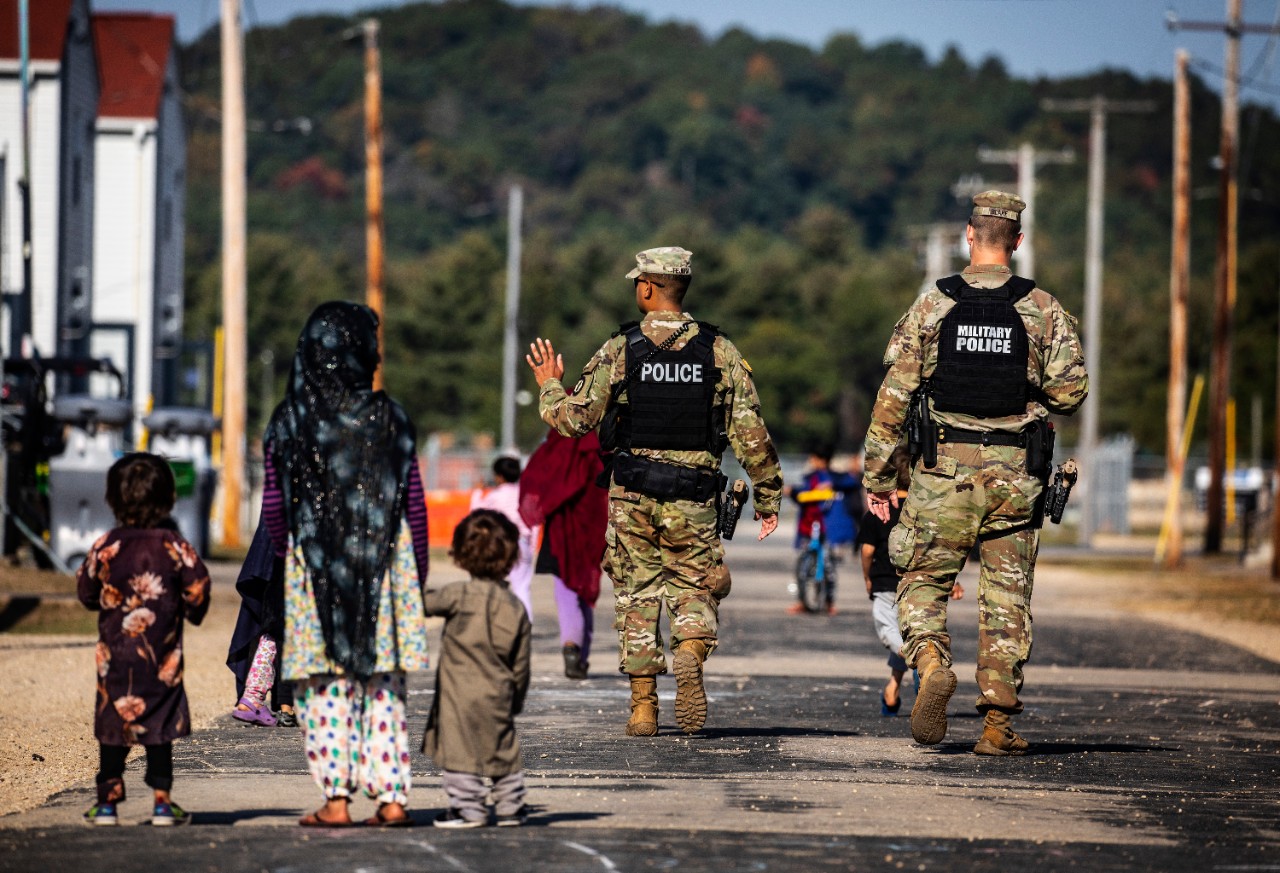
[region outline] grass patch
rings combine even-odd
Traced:
[[[1126,589],[1121,605],[1151,610],[1198,615],[1207,623],[1217,620],[1238,620],[1280,626],[1280,583],[1271,580],[1266,570],[1241,568],[1237,563],[1221,558],[1204,558],[1191,561],[1184,568],[1174,571],[1163,571],[1151,567],[1117,566],[1122,562],[1112,562],[1111,570],[1124,574],[1116,583]],[[1111,575],[1104,564],[1088,564],[1083,571],[1097,575]]]

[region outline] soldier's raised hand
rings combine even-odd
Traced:
[[[533,372],[539,388],[549,378],[559,379],[563,376],[564,368],[562,356],[556,353],[550,341],[539,337],[530,346],[531,353],[526,356],[526,360]]]

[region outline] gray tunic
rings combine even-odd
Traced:
[[[440,769],[498,778],[523,769],[513,716],[521,712],[530,679],[531,626],[524,607],[503,582],[475,578],[426,593],[424,600],[427,616],[444,616],[446,620],[438,666],[435,696],[422,747]]]

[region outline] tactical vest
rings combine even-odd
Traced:
[[[659,347],[644,335],[638,322],[624,325],[619,330],[626,335],[626,367],[630,378],[626,387],[627,405],[621,408],[618,424],[618,444],[620,448],[690,451],[706,450],[718,455],[724,450],[721,442],[722,408],[715,403],[715,392],[721,373],[714,363],[713,344],[719,333],[716,326],[698,321],[699,331],[682,349],[655,351]]]
[[[956,302],[941,322],[937,364],[928,386],[935,410],[989,418],[1025,414],[1030,388],[1027,378],[1029,340],[1024,323],[1014,304],[1035,287],[1033,280],[1012,276],[1001,288],[985,289],[972,287],[958,275],[938,280],[937,288]]]

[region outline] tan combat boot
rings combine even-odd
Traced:
[[[957,686],[956,674],[944,663],[938,644],[929,641],[917,656],[915,665],[919,673],[919,682],[917,694],[911,713],[911,725],[912,735],[916,742],[925,745],[935,745],[941,742],[947,732],[947,705]]]
[[[631,714],[625,730],[627,736],[655,736],[658,731],[658,699],[655,676],[630,676],[631,692]]]
[[[1011,729],[1011,715],[993,708],[986,712],[983,735],[974,747],[973,752],[978,755],[1001,756],[1017,756],[1024,755],[1030,746],[1026,741]]]
[[[677,690],[675,704],[677,725],[686,733],[690,734],[699,730],[706,720],[707,704],[703,680],[703,666],[708,650],[705,640],[695,639],[681,642],[674,653],[673,666],[677,683]]]

